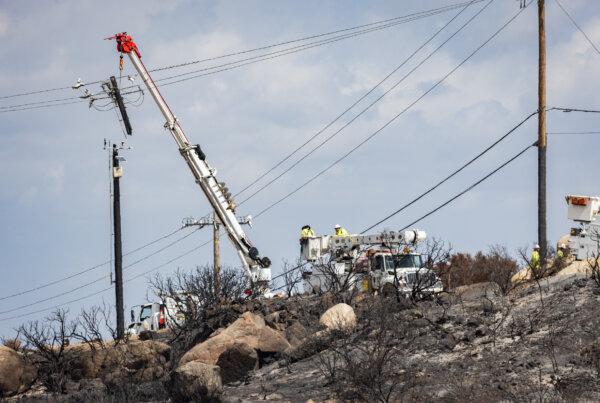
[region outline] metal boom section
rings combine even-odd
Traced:
[[[270,260],[266,257],[261,258],[257,250],[248,240],[235,215],[235,203],[222,183],[218,182],[215,169],[209,165],[204,154],[199,145],[192,145],[183,131],[177,119],[160,93],[155,83],[141,60],[141,56],[137,47],[129,35],[125,32],[108,39],[115,39],[117,43],[117,51],[128,54],[133,65],[144,82],[146,86],[166,120],[164,127],[170,132],[178,147],[181,154],[227,232],[228,236],[233,244],[245,268],[254,280],[270,280],[270,271],[264,270],[260,276],[260,268],[266,268],[270,266]]]

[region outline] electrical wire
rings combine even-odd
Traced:
[[[463,6],[467,4],[475,3],[485,1],[483,0],[474,0],[445,6],[434,9],[409,14],[375,22],[329,32],[305,37],[269,45],[259,47],[252,49],[240,51],[219,56],[196,60],[148,70],[151,72],[156,72],[174,68],[184,67],[191,65],[240,55],[290,44],[340,33],[387,23],[410,17],[437,11],[442,12],[449,11]]]
[[[266,176],[280,166],[316,138],[333,125],[358,104],[372,93],[378,88],[417,54],[421,50],[454,21],[458,16],[464,12],[469,5],[473,4],[473,2],[469,3],[463,8],[451,19],[424,42],[395,68],[381,80],[365,93],[358,99],[312,136],[277,163],[266,171],[261,174],[242,189],[234,195],[234,197],[238,196],[257,183]]]
[[[521,156],[532,147],[536,147],[537,141],[530,145],[529,145],[508,160],[492,171],[479,180],[437,207],[400,229],[399,231],[405,230],[411,227],[426,218],[452,203],[454,201],[470,191],[502,169]]]
[[[561,132],[547,132],[548,135],[579,135],[596,134],[600,134],[600,131],[586,131],[572,132],[568,132],[565,131]]]
[[[4,311],[0,311],[0,314],[4,314],[10,312],[19,310],[51,300],[58,298],[62,296],[67,295],[84,288],[104,280],[110,276],[107,274],[98,278],[78,286],[54,295],[25,304]],[[157,254],[182,241],[190,236],[199,230],[197,229],[192,231],[184,236],[159,249],[158,250],[123,267],[123,271]]]
[[[59,308],[77,302],[84,300],[103,293],[113,289],[113,286],[108,287],[94,293],[83,296],[66,302],[49,307],[26,313],[0,319],[0,321],[4,321],[8,320],[17,319],[43,312]],[[157,270],[169,264],[190,254],[199,249],[208,243],[205,243],[190,250],[162,264],[157,266],[150,270],[144,273],[144,275]],[[126,283],[140,277],[140,275],[137,275],[124,281]]]
[[[520,15],[526,8],[522,8],[515,14],[473,51],[457,65],[416,99],[383,125],[358,144],[325,168],[320,171],[302,184],[265,208],[261,210],[258,214],[254,215],[255,219],[263,214],[302,189],[335,166],[373,138],[424,98],[442,83],[476,54],[501,32]],[[527,4],[531,4],[532,0]]]
[[[434,89],[436,87],[451,74],[455,71],[474,55],[477,51],[487,44],[492,39],[503,29],[519,15],[522,10],[521,10],[516,14],[506,23],[478,48],[472,53],[449,73],[444,77],[437,83],[413,103],[409,107],[413,105]],[[466,192],[489,177],[516,158],[524,153],[527,149],[532,146],[529,146],[519,154],[500,167],[478,182],[469,189],[456,196],[444,205],[446,205],[453,200]],[[382,130],[388,125],[392,122],[390,121],[373,134],[362,143],[359,146],[365,142],[373,136]],[[257,217],[263,214],[272,207],[268,207],[259,213],[256,217]],[[194,249],[198,249],[206,244],[204,244]],[[405,109],[400,113],[404,113],[407,109]],[[399,113],[392,121],[400,115]],[[274,277],[277,278],[284,274]],[[357,148],[351,150],[351,152]],[[105,290],[111,289],[111,287]],[[48,309],[53,309],[52,307]],[[433,212],[428,213],[432,214]],[[279,203],[281,201],[275,203]],[[140,276],[136,276],[136,278]],[[93,295],[97,295],[97,293]],[[11,310],[12,311],[15,309]]]
[[[38,286],[28,289],[11,294],[6,296],[0,297],[0,301],[6,300],[12,298],[30,293],[62,282],[84,274],[111,263],[113,259],[80,271],[78,272]],[[123,256],[127,256],[159,242],[170,237],[175,234],[181,231],[184,228],[180,228],[176,230],[171,232],[143,245],[124,254]]]
[[[600,110],[588,109],[573,108],[559,107],[553,107],[545,109],[548,111],[556,110],[561,111],[567,113],[573,112],[590,113],[600,113]]]
[[[311,43],[299,45],[294,47],[230,62],[225,63],[171,76],[155,79],[155,83],[166,81],[200,72],[205,72],[176,80],[167,82],[160,85],[162,87],[187,81],[193,79],[227,71],[246,66],[251,64],[292,54],[305,50],[372,32],[428,17],[432,16],[467,5],[480,2],[485,0],[472,0],[472,1],[419,13],[415,13],[417,16],[385,25],[361,31]],[[88,101],[80,96],[61,98],[0,107],[0,113],[12,112],[73,104]],[[132,89],[138,87],[137,85],[123,87],[122,90]],[[79,99],[76,101],[60,103],[63,100]],[[93,100],[107,99],[109,97],[100,97]],[[96,81],[92,83],[97,83],[102,81]]]
[[[563,6],[560,2],[559,0],[554,0],[562,11],[585,38],[587,41],[600,56],[600,49],[597,47],[586,33],[580,26],[573,18],[570,14]]]
[[[278,175],[272,179],[241,201],[238,205],[242,205],[278,180],[297,166],[303,161],[326,144],[365,113],[388,94],[395,89],[409,77],[426,62],[432,57],[444,46],[467,26],[485,10],[495,0],[489,0],[479,11],[472,16],[451,35],[424,58],[399,80],[364,108],[351,119],[328,137],[316,146]],[[397,69],[403,66],[420,49],[419,49],[406,59]],[[466,8],[465,6],[455,17],[456,19]],[[423,46],[426,46],[427,41]],[[453,21],[451,20],[447,25]]]
[[[370,23],[314,35],[278,43],[240,51],[213,57],[176,64],[168,66],[160,67],[149,70],[151,72],[156,72],[178,68],[209,61],[217,60],[233,56],[241,55],[285,45],[336,34],[387,23],[405,18],[431,13],[437,14],[455,9],[461,7],[471,2],[464,2],[460,3],[452,4],[428,10],[391,18]],[[50,88],[0,96],[0,100],[38,94],[72,89],[72,86],[64,86],[62,87]],[[106,80],[99,80],[84,84],[87,86],[100,83]],[[474,0],[475,3],[480,2],[485,0]]]
[[[179,77],[192,76],[162,84],[160,86],[165,86],[186,81],[197,78],[234,69],[255,63],[280,57],[332,43],[366,34],[420,19],[439,14],[439,12],[437,12],[393,23],[378,27],[343,35],[293,47],[243,59],[205,68],[158,79],[154,82],[161,82],[171,80]],[[201,74],[195,73],[206,72]]]
[[[532,117],[537,115],[538,111],[532,113],[499,138],[493,143],[467,162],[444,178],[409,202],[385,217],[360,232],[362,234],[378,226],[404,210],[423,198],[424,197],[455,176],[484,155],[504,140],[513,133]]]

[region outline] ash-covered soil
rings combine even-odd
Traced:
[[[399,304],[393,298],[381,308],[366,301],[356,304],[359,325],[349,336],[341,335],[333,347],[297,361],[283,358],[251,373],[247,380],[225,386],[223,400],[230,402],[279,401],[301,402],[333,399],[374,401],[380,398],[398,401],[600,401],[600,290],[594,282],[582,276],[574,276],[567,278],[558,278],[522,286],[502,296],[492,284],[481,284],[465,287],[461,296],[448,294],[435,301]],[[387,382],[365,380],[370,377],[367,369],[380,368],[389,385],[396,384],[388,396],[367,389]],[[350,374],[332,375],[329,357],[337,355],[339,366],[345,367],[354,360],[366,370],[362,373],[351,364]],[[373,365],[372,361],[381,355],[382,348],[372,347],[384,342],[391,351],[388,365]],[[389,335],[381,336],[376,328],[382,324],[390,327]],[[387,315],[387,320],[377,320],[373,315]]]

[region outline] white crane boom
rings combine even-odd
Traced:
[[[224,183],[218,182],[216,176],[216,169],[212,168],[206,160],[206,157],[199,145],[190,144],[177,119],[160,93],[155,83],[141,60],[141,55],[135,43],[127,33],[123,32],[107,39],[115,39],[117,43],[117,50],[128,55],[131,61],[166,120],[164,127],[170,132],[178,147],[181,154],[224,227],[239,256],[244,267],[252,280],[257,281],[270,281],[270,260],[266,257],[261,258],[257,250],[248,240],[235,214],[235,204]]]
[[[327,253],[344,251],[347,252],[357,247],[372,245],[385,245],[389,246],[406,245],[413,245],[426,239],[426,232],[417,229],[400,232],[390,231],[386,231],[379,234],[367,235],[353,235],[343,236],[327,235],[310,237],[301,239],[302,251],[302,258],[308,261],[315,261]]]

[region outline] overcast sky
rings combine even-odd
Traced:
[[[444,82],[358,150],[308,186],[256,219],[247,235],[263,254],[273,259],[273,275],[280,273],[283,259],[294,261],[298,256],[299,227],[310,223],[318,233],[330,233],[336,222],[357,233],[405,203],[455,169],[537,109],[537,16],[535,2],[499,35]],[[134,38],[149,69],[230,53],[377,21],[446,5],[447,1],[217,1],[0,1],[0,96],[71,85],[79,78],[90,83],[119,74],[116,44],[102,39],[126,29]],[[460,10],[455,10],[285,56],[163,87],[162,92],[192,142],[201,144],[218,177],[235,193],[321,129],[403,61]],[[108,158],[102,140],[121,141],[124,137],[115,113],[89,109],[85,102],[68,105],[0,114],[0,147],[2,274],[0,298],[64,277],[110,259],[111,239]],[[128,140],[122,185],[123,249],[129,251],[178,228],[183,217],[206,215],[211,209],[163,126],[164,120],[149,96],[139,107],[128,107],[135,135]],[[417,225],[431,236],[449,241],[457,251],[475,252],[494,244],[506,245],[511,252],[536,242],[536,149],[532,150],[467,195]],[[238,215],[255,214],[310,178],[366,138],[427,91],[520,9],[518,0],[495,0],[468,26],[370,110],[289,173],[238,208]],[[552,0],[547,3],[548,105],[600,109],[600,57]],[[564,194],[600,194],[595,175],[600,137],[593,135],[550,135],[548,153],[548,231],[551,242],[569,231]],[[424,199],[374,230],[401,228],[483,176],[537,138],[537,123],[535,117],[478,163]],[[2,300],[0,334],[7,334],[22,321],[43,317],[46,312],[9,320],[5,318],[38,310],[91,294],[110,286],[107,279],[52,300],[15,310],[109,274],[109,264],[85,274],[29,294]],[[485,2],[470,6],[436,38],[356,109],[377,98],[484,6]],[[125,270],[125,279],[150,270],[210,239],[210,229],[205,229]],[[595,1],[561,0],[593,41],[600,45],[600,3]],[[548,132],[600,130],[600,114],[548,113]],[[210,244],[159,269],[164,274],[209,263],[213,254]],[[63,98],[80,95],[72,89],[0,100],[0,107]],[[125,285],[125,308],[146,301],[147,279],[143,276]],[[251,54],[157,72],[156,79],[256,55]],[[74,314],[85,305],[114,302],[112,291],[67,306]],[[181,233],[125,258],[126,266],[185,234]],[[239,261],[224,241],[223,264],[237,266]],[[319,137],[325,138],[354,116],[352,111]],[[127,59],[124,74],[134,74]]]

